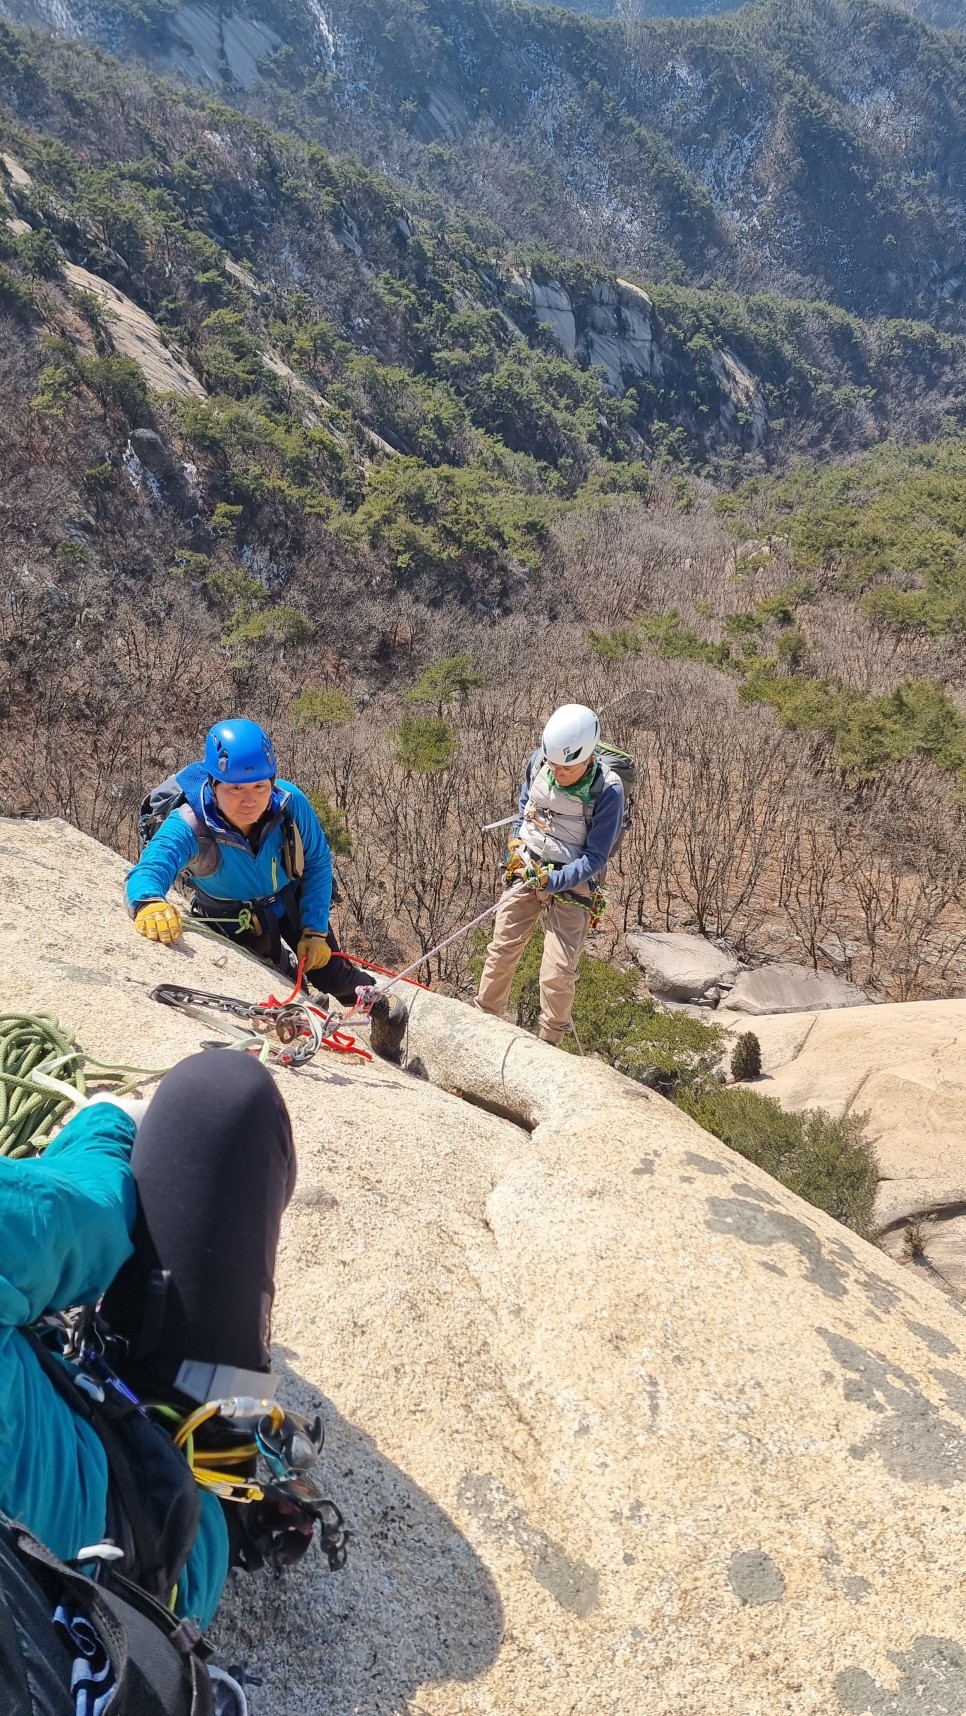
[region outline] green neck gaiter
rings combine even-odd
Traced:
[[[595,762],[576,783],[570,786],[563,786],[555,777],[552,766],[548,764],[548,772],[551,784],[558,790],[576,798],[585,804],[589,801],[590,793],[596,773],[597,766]]]

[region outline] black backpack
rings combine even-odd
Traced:
[[[602,791],[605,783],[603,776],[607,771],[619,777],[624,790],[625,809],[623,826],[625,831],[631,819],[637,796],[639,773],[638,763],[632,755],[603,740],[598,743],[595,754],[603,767],[597,778],[602,783],[598,791]],[[591,797],[595,796],[593,787]]]
[[[78,1384],[76,1370],[64,1364],[47,1342],[61,1327],[54,1323],[19,1330],[50,1382],[75,1414],[92,1426],[104,1448],[108,1466],[106,1539],[122,1553],[101,1566],[96,1583],[62,1562],[20,1526],[0,1515],[0,1708],[8,1716],[72,1716],[76,1705],[69,1692],[71,1655],[63,1630],[53,1623],[53,1610],[60,1604],[89,1623],[108,1656],[118,1690],[109,1710],[115,1716],[212,1716],[211,1684],[203,1663],[208,1651],[196,1626],[171,1614],[166,1602],[180,1576],[198,1528],[200,1501],[192,1470],[166,1433],[138,1410],[132,1399],[106,1385],[100,1400]]]
[[[173,774],[150,790],[142,801],[138,816],[139,851],[143,850],[173,811],[178,811],[191,829],[199,845],[199,853],[188,868],[192,874],[211,875],[219,862],[215,841],[205,834],[205,826],[191,807],[179,774]]]
[[[187,1621],[179,1621],[161,1604],[118,1575],[108,1571],[97,1584],[57,1558],[22,1527],[0,1513],[0,1706],[4,1716],[75,1716],[76,1702],[71,1687],[72,1663],[80,1654],[63,1626],[55,1623],[54,1612],[62,1607],[72,1621],[72,1632],[88,1631],[90,1651],[102,1647],[115,1688],[109,1716],[214,1716],[213,1687],[203,1662],[208,1653],[198,1630]]]

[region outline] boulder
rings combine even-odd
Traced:
[[[828,1009],[851,1008],[870,1005],[868,996],[858,986],[839,978],[792,964],[776,963],[740,973],[727,998],[728,1010],[753,1015],[776,1015]]]
[[[144,467],[148,469],[161,481],[180,481],[183,477],[183,472],[156,431],[148,428],[136,428],[131,432],[128,445]]]
[[[819,1106],[838,1116],[857,1111],[868,1116],[867,1131],[875,1145],[882,1180],[877,1204],[881,1221],[899,1221],[904,1212],[958,1200],[959,1189],[966,1186],[966,1000],[955,999],[853,1008],[754,1020],[768,1079],[758,1087],[792,1111]],[[733,1030],[745,1029],[747,1016],[733,1011],[730,997],[728,1012],[715,1018]]]
[[[347,1568],[331,1576],[314,1554],[285,1579],[234,1574],[213,1637],[220,1661],[247,1665],[254,1716],[423,1713],[427,1716],[778,1716],[833,1716],[867,1710],[959,1711],[966,1646],[960,1578],[966,1526],[966,1322],[957,1305],[742,1160],[653,1092],[446,998],[409,988],[398,1065],[329,1056],[277,1077],[293,1118],[300,1178],[282,1230],[273,1333],[283,1395],[297,1410],[322,1412],[327,1432],[320,1478],[346,1514],[352,1534]],[[0,822],[0,894],[17,907],[0,915],[0,1010],[53,1010],[93,1055],[157,1068],[196,1050],[219,1030],[152,1002],[150,987],[173,977],[209,991],[263,999],[272,981],[237,949],[188,935],[170,951],[137,938],[119,900],[125,862],[62,823]],[[863,1023],[886,1008],[817,1017]]]
[[[669,932],[634,932],[626,935],[626,947],[643,970],[649,987],[659,996],[686,1002],[702,996],[712,989],[725,988],[734,982],[739,972],[739,961],[733,953],[721,951],[712,943],[699,936]]]

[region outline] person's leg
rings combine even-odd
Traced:
[[[540,975],[540,1039],[547,1042],[559,1043],[570,1028],[571,1011],[576,987],[579,958],[589,930],[589,912],[583,907],[567,901],[553,899],[549,907]]]
[[[514,974],[519,961],[543,910],[543,904],[536,892],[514,887],[504,894],[495,916],[493,936],[486,957],[476,1002],[482,1010],[500,1016],[505,1011]]]
[[[344,1006],[352,1006],[356,1000],[356,989],[371,986],[374,980],[372,974],[354,963],[349,957],[342,953],[335,932],[330,928],[325,937],[334,955],[322,970],[307,974],[307,981],[319,991],[330,995]]]
[[[170,1385],[184,1359],[268,1372],[275,1256],[282,1213],[294,1188],[296,1168],[289,1116],[271,1074],[253,1057],[228,1050],[203,1052],[178,1064],[162,1081],[140,1127],[130,1160],[139,1193],[133,1257],[124,1265],[104,1299],[104,1313],[113,1330],[130,1342],[130,1359],[120,1367],[137,1391],[151,1382]],[[160,1270],[169,1275],[161,1302],[150,1289]]]
[[[305,974],[305,981],[318,992],[330,995],[347,1008],[355,1004],[357,988],[370,986],[372,982],[371,974],[355,964],[342,953],[335,931],[330,926],[325,938],[334,956],[322,969]],[[292,950],[296,949],[300,933],[299,926],[287,910],[280,920],[280,930],[285,941]]]

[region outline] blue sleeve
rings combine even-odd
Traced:
[[[131,1253],[137,1194],[129,1160],[136,1130],[133,1118],[108,1103],[80,1110],[39,1158],[0,1161],[0,1509],[27,1525],[57,1556],[69,1557],[104,1535],[109,1475],[105,1452],[96,1431],[76,1414],[50,1383],[16,1326],[32,1323],[46,1310],[93,1302],[108,1286]],[[201,1495],[201,1519],[178,1589],[177,1613],[194,1616],[205,1629],[213,1619],[228,1573],[229,1549],[226,1523],[217,1497]]]
[[[615,780],[606,786],[597,803],[590,826],[585,852],[577,860],[552,873],[547,885],[547,891],[553,893],[569,891],[583,883],[589,883],[603,871],[617,842],[623,825],[624,809],[624,795],[622,783]]]
[[[129,1162],[136,1129],[133,1119],[111,1104],[97,1104],[78,1112],[40,1157],[20,1160],[0,1159],[0,1326],[29,1325],[46,1311],[94,1301],[104,1292],[132,1251],[131,1239],[136,1211],[136,1190]]]
[[[518,802],[518,808],[517,819],[513,826],[512,832],[515,837],[520,831],[529,794],[535,765],[539,752],[533,752],[528,760]]]
[[[301,929],[310,928],[323,932],[328,930],[332,891],[332,861],[330,848],[316,813],[306,797],[297,787],[290,789],[290,803],[292,814],[302,839],[304,855],[304,869],[299,900]]]
[[[107,1457],[95,1429],[76,1414],[47,1377],[17,1326],[33,1322],[47,1309],[59,1309],[98,1298],[130,1254],[136,1207],[135,1184],[129,1160],[135,1133],[135,1121],[114,1106],[99,1103],[78,1113],[38,1159],[0,1159],[0,1390],[0,1510],[21,1521],[57,1555],[69,1558],[104,1535],[108,1486]]]
[[[133,915],[139,905],[148,900],[164,898],[180,872],[199,850],[195,835],[186,820],[175,810],[170,813],[147,845],[139,861],[128,873],[125,886],[127,901]]]

